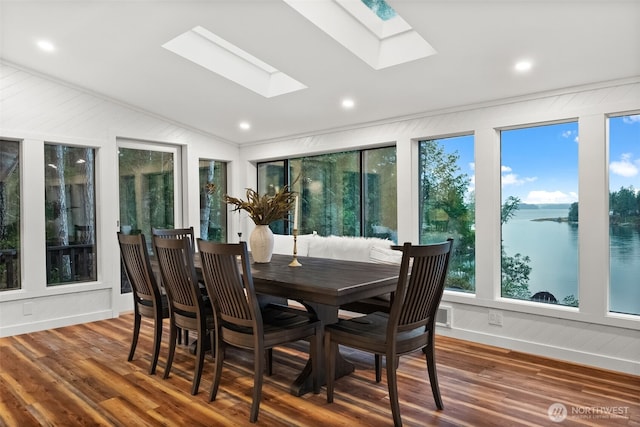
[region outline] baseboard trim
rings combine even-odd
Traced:
[[[43,320],[34,322],[18,324],[4,327],[0,327],[0,337],[5,337],[40,331],[78,324],[86,323],[113,318],[114,314],[112,310],[104,310],[96,312],[88,313],[74,316]]]
[[[437,333],[448,337],[461,339],[479,343],[508,349],[564,361],[571,363],[575,363],[628,374],[640,376],[640,361],[628,360],[597,354],[579,351],[571,349],[557,347],[489,334],[475,331],[437,327]]]

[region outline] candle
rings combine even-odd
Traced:
[[[298,196],[295,197],[294,217],[294,227],[293,225],[294,230],[298,230]]]

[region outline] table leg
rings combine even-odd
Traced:
[[[312,366],[309,359],[302,371],[291,385],[290,390],[291,395],[300,396],[306,393],[313,391]],[[308,310],[314,312],[324,325],[338,322],[338,307],[311,303],[303,303]],[[335,378],[337,379],[343,376],[348,375],[355,370],[355,366],[347,360],[338,352],[336,362],[336,369]],[[324,347],[320,351],[320,365],[321,369],[320,376],[320,385],[326,385],[325,365],[326,367]],[[324,344],[324,336],[322,341]]]
[[[313,392],[313,386],[311,362],[309,359],[302,371],[295,380],[290,387],[290,393],[295,396],[301,396],[309,392]],[[337,355],[335,378],[337,379],[343,376],[348,375],[356,369],[353,364],[344,359],[339,352]],[[321,355],[322,363],[321,361],[322,370],[320,374],[320,384],[325,386],[326,382],[324,354]]]

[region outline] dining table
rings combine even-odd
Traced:
[[[395,292],[399,273],[399,265],[362,262],[326,258],[306,257],[296,257],[300,266],[291,267],[292,255],[273,254],[270,263],[258,263],[251,261],[251,272],[256,292],[259,297],[261,305],[272,302],[281,303],[290,300],[297,301],[317,316],[323,325],[338,322],[339,310],[342,305]],[[313,390],[310,359],[290,387],[291,394],[299,396]],[[349,362],[338,352],[336,363],[336,378],[349,374],[354,371],[354,365]],[[320,379],[324,385],[324,351],[320,351],[321,365]],[[200,269],[199,253],[195,253],[194,261],[198,274]],[[156,270],[157,264],[152,259],[152,265]]]
[[[306,257],[298,257],[299,267],[291,267],[292,256],[275,254],[269,263],[251,263],[251,271],[256,291],[267,303],[271,297],[297,301],[302,304],[322,321],[323,325],[338,322],[339,309],[343,305],[365,299],[395,292],[399,273],[399,265],[381,264],[324,258]],[[312,390],[311,364],[308,360],[303,370],[291,385],[290,390],[291,394],[298,396]],[[338,353],[336,364],[336,378],[350,374],[355,367]],[[324,384],[324,350],[321,354],[321,380]]]

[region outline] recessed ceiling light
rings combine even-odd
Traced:
[[[40,40],[37,42],[37,46],[42,50],[48,52],[53,52],[55,49],[55,47],[52,42],[51,42],[47,40]]]
[[[523,72],[529,71],[532,67],[532,62],[528,60],[523,60],[518,62],[517,62],[514,67],[516,71]]]
[[[239,123],[239,128],[243,130],[249,130],[251,127],[250,123],[246,121],[243,121]]]
[[[350,98],[346,98],[342,100],[342,107],[346,109],[350,109],[354,108],[355,104],[354,100]]]

